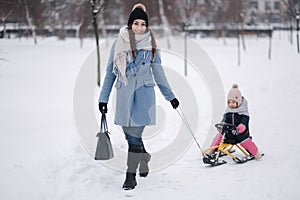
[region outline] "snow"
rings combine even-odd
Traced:
[[[32,39],[0,39],[0,46],[0,133],[1,137],[0,144],[0,198],[5,200],[28,199],[67,199],[74,200],[79,199],[195,199],[263,199],[278,200],[291,198],[296,199],[300,194],[297,185],[300,175],[300,162],[296,155],[299,149],[298,141],[300,137],[298,132],[300,90],[298,86],[300,71],[300,56],[296,51],[296,47],[288,42],[288,32],[276,32],[272,41],[272,59],[268,61],[268,38],[246,37],[246,51],[242,51],[241,66],[237,65],[236,39],[226,39],[227,45],[223,45],[223,41],[209,38],[195,40],[207,53],[214,62],[222,80],[226,93],[234,82],[238,83],[249,104],[251,133],[255,142],[265,154],[261,161],[253,161],[240,165],[227,158],[228,164],[213,168],[203,165],[198,147],[193,142],[187,151],[175,162],[151,173],[147,178],[137,178],[138,185],[134,191],[123,191],[121,187],[124,180],[124,173],[107,167],[100,161],[94,161],[80,141],[73,118],[73,94],[77,76],[83,63],[94,49],[94,40],[85,39],[82,49],[78,40],[70,39],[61,42],[55,38],[38,38],[38,45],[34,45]],[[112,141],[123,150],[127,149],[123,136],[117,140],[115,135],[122,134],[113,132]],[[198,131],[196,136],[203,145],[203,132]],[[148,141],[151,154],[156,148],[154,142]],[[113,130],[120,130],[112,125],[108,126]],[[211,138],[216,133],[208,133]],[[170,109],[175,117],[176,112]],[[110,113],[110,119],[114,116]],[[167,103],[162,105],[171,106]],[[162,146],[164,141],[160,141]]]

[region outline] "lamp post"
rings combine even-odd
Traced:
[[[238,66],[240,66],[241,62],[241,58],[240,45],[240,41],[242,26],[242,22],[244,15],[245,14],[241,13],[238,15],[237,28],[237,47],[238,53],[237,51],[238,55]]]
[[[243,49],[246,50],[246,48],[244,36],[244,24],[245,14],[246,13],[242,12],[240,14],[240,19],[241,31],[240,32],[242,41]]]
[[[296,26],[297,30],[296,28],[297,32],[297,52],[300,53],[299,46],[299,20],[300,16],[299,15],[299,11],[296,12],[296,16],[297,28]]]
[[[184,75],[187,76],[187,33],[186,28],[187,24],[184,20],[184,22],[182,22],[182,28],[184,35]]]
[[[101,80],[101,75],[100,60],[100,56],[99,41],[98,26],[97,21],[97,17],[99,12],[101,8],[101,6],[99,4],[99,0],[90,0],[90,4],[92,8],[93,19],[93,23],[95,36],[96,41],[97,55],[97,84],[100,88]]]

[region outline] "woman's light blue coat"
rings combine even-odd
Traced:
[[[117,91],[116,96],[115,124],[123,126],[138,126],[155,125],[156,108],[155,110],[156,104],[154,86],[157,85],[167,101],[174,99],[175,97],[169,85],[162,67],[160,57],[156,53],[154,60],[151,62],[152,51],[146,50],[138,50],[137,53],[136,58],[127,63],[126,72],[128,80],[128,84],[126,85],[119,80],[113,72],[114,45],[113,44],[110,54],[109,60],[107,65],[106,74],[101,92],[100,93],[99,102],[103,102],[107,103],[114,83],[116,79],[116,83],[115,86]]]

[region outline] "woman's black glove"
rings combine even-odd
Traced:
[[[175,98],[170,101],[170,102],[173,108],[175,109],[179,106],[179,102],[177,98]]]
[[[99,110],[103,115],[103,113],[107,113],[107,109],[108,111],[107,107],[107,103],[101,102],[99,102]]]

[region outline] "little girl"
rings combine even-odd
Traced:
[[[252,140],[250,136],[249,129],[249,118],[248,107],[246,99],[242,96],[237,84],[233,84],[233,85],[229,92],[227,96],[227,103],[228,105],[225,111],[222,122],[235,125],[237,130],[236,141],[253,156],[257,160],[259,160],[262,156],[261,154],[258,150],[258,148]],[[219,145],[222,139],[222,136],[220,132],[214,137],[211,147],[214,146]]]

